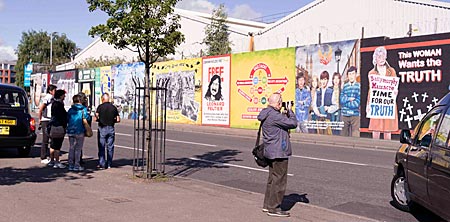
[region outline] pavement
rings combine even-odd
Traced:
[[[82,172],[69,172],[65,169],[55,169],[47,167],[40,163],[39,157],[31,158],[0,158],[0,221],[31,221],[36,222],[67,221],[140,221],[182,221],[186,222],[201,221],[275,221],[354,222],[377,221],[367,218],[336,211],[296,201],[289,202],[291,217],[287,218],[278,218],[270,217],[261,211],[264,195],[192,179],[175,177],[149,180],[133,177],[131,166],[125,164],[106,170],[95,170],[96,159],[91,157],[85,158],[86,170]],[[376,141],[371,139],[342,137],[292,133],[292,140],[310,143],[337,145],[343,144],[351,147],[360,148],[395,149],[399,146],[397,141]],[[195,131],[255,137],[257,130],[233,129],[220,127],[177,124],[167,123],[167,129],[182,131]],[[132,121],[124,120],[121,124],[133,124]],[[67,154],[63,154],[62,161],[67,160]]]

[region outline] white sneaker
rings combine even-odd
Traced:
[[[55,162],[54,166],[53,167],[53,168],[57,169],[60,168],[58,169],[63,169],[67,167],[63,164],[59,162]]]
[[[42,159],[41,162],[43,164],[49,164],[50,163],[50,159]]]

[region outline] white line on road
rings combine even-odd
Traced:
[[[342,161],[336,160],[324,159],[320,158],[308,157],[304,156],[292,155],[292,157],[307,159],[314,160],[324,161],[329,162],[338,163],[354,165],[363,166],[368,166],[368,164],[357,163],[353,162]]]
[[[190,157],[189,159],[197,161],[205,162],[214,164],[222,166],[228,166],[233,167],[246,169],[258,171],[264,172],[268,172],[268,170],[267,170],[256,168],[244,166],[232,164],[219,162],[206,160],[197,158]],[[289,173],[286,175],[290,176],[294,176],[293,174],[289,174]]]
[[[166,139],[166,141],[178,143],[182,143],[187,144],[197,145],[211,147],[217,147],[217,145],[213,144],[198,143],[194,142],[184,141],[168,139]],[[115,133],[117,135],[126,136],[131,137],[132,135],[131,134]]]
[[[211,144],[198,143],[194,142],[182,141],[176,140],[166,139],[166,141],[180,143],[190,144],[197,145],[212,147],[217,147],[217,145]]]

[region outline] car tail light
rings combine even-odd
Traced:
[[[33,133],[36,129],[35,122],[35,119],[34,118],[30,118],[30,129]]]

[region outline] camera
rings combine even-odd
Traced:
[[[292,108],[293,104],[294,106],[294,101],[290,101],[286,102],[282,102],[282,107],[287,110],[289,108],[287,107],[290,102]]]

